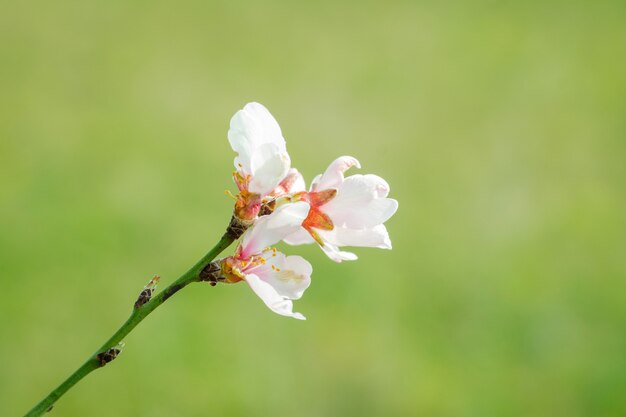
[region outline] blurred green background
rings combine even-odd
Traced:
[[[588,2],[333,2],[65,1],[5,3],[0,14],[0,368],[0,416],[21,415],[58,384],[124,321],[139,291],[153,274],[161,274],[163,285],[173,281],[212,246],[228,223],[232,202],[222,190],[235,190],[230,177],[233,155],[225,138],[230,117],[249,100],[264,102],[281,124],[294,165],[310,180],[340,154],[355,155],[366,172],[386,177],[401,208],[388,224],[395,250],[356,249],[360,261],[334,265],[315,247],[282,249],[306,256],[314,265],[313,284],[295,308],[309,318],[305,323],[272,314],[245,285],[211,287],[197,283],[176,296],[133,331],[119,360],[86,378],[57,404],[53,416],[498,416],[625,416],[626,400],[626,2]]]

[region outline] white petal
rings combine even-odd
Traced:
[[[344,227],[336,227],[332,230],[328,231],[321,230],[317,232],[323,240],[337,246],[345,246],[368,247],[387,249],[392,249],[391,241],[385,226],[381,224],[371,228],[363,229],[352,229]]]
[[[290,167],[290,160],[289,155],[285,152],[281,152],[275,144],[271,143],[265,143],[256,149],[252,155],[250,164],[251,176],[251,181],[249,185],[249,191],[263,195],[268,194],[277,187],[286,175]]]
[[[389,194],[390,188],[387,182],[382,178],[376,175],[371,174],[363,175],[357,174],[346,178],[338,188],[338,194],[341,193],[341,199],[348,199],[354,202],[365,202],[374,198],[385,198]]]
[[[390,191],[390,187],[388,183],[382,178],[376,175],[372,174],[363,175],[363,179],[368,183],[371,188],[372,192],[376,198],[383,198],[387,197]]]
[[[277,122],[268,110],[264,106],[259,103],[252,102],[247,104],[244,108],[236,113],[231,120],[229,134],[229,140],[234,151],[238,152],[238,148],[242,142],[247,144],[254,148],[266,143],[273,143],[278,146],[281,151],[286,151],[286,145],[280,128]],[[231,134],[234,138],[231,140]]]
[[[298,245],[315,243],[315,241],[311,235],[304,228],[300,228],[300,229],[284,238],[283,237],[283,241],[290,245]]]
[[[312,180],[311,185],[311,189],[309,190],[313,191],[317,189],[317,185],[322,177],[322,174],[319,174]]]
[[[357,260],[358,258],[356,255],[350,252],[342,251],[336,246],[326,241],[323,247],[322,245],[321,248],[328,257],[332,260],[339,263],[345,260]]]
[[[319,191],[331,188],[338,188],[343,181],[344,178],[343,173],[353,166],[360,168],[360,164],[355,158],[348,156],[342,156],[333,161],[321,177],[314,182],[314,187],[312,187],[312,191],[318,190]]]
[[[335,225],[356,229],[373,227],[386,221],[396,212],[398,205],[396,200],[381,197],[388,195],[389,188],[386,182],[380,177],[373,175],[354,175],[347,178],[339,188],[336,197],[323,206],[323,211],[330,216]]]
[[[249,267],[244,270],[245,274],[254,274],[264,281],[269,283],[282,297],[294,300],[299,299],[310,284],[311,280],[312,268],[311,264],[303,258],[299,256],[287,256],[280,252],[275,252],[269,250],[264,252],[260,255],[264,260],[263,264],[259,263],[255,266]]]
[[[235,168],[244,170],[244,174],[252,174],[250,167],[251,159],[257,148],[266,143],[272,143],[277,146],[279,152],[286,153],[286,146],[282,133],[278,124],[269,111],[262,105],[258,103],[249,103],[243,109],[238,111],[231,119],[228,135],[229,142],[233,150],[239,154],[235,161]]]
[[[257,276],[253,274],[245,275],[245,280],[251,288],[271,310],[278,314],[302,320],[306,319],[302,314],[293,312],[293,303],[292,301],[281,296],[271,284],[262,280]]]
[[[271,215],[263,216],[256,220],[252,227],[245,233],[241,244],[240,257],[244,259],[261,252],[267,247],[275,244],[287,236],[297,231],[308,214],[310,206],[305,202],[295,202],[278,207]]]

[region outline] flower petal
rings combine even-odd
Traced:
[[[396,212],[398,205],[397,200],[382,197],[388,195],[389,186],[383,179],[375,175],[354,175],[347,178],[339,188],[336,197],[323,206],[323,211],[329,215],[336,226],[344,226],[355,229],[368,228],[384,223]]]
[[[275,189],[287,174],[290,167],[290,160],[289,155],[285,152],[281,152],[275,144],[271,143],[266,143],[255,149],[250,162],[251,178],[249,186],[249,191],[262,195],[268,194]]]
[[[312,180],[311,184],[310,191],[314,191],[317,187],[317,185],[322,177],[322,174],[319,174]]]
[[[253,226],[244,234],[238,256],[243,259],[248,258],[253,255],[261,252],[267,247],[275,244],[284,238],[300,229],[302,223],[307,216],[310,206],[305,202],[297,202],[279,206],[271,215],[263,216],[256,220]]]
[[[293,303],[292,301],[281,296],[273,286],[256,275],[250,274],[245,276],[245,280],[251,288],[271,310],[280,315],[291,317],[301,320],[307,319],[301,314],[293,311]]]
[[[234,151],[238,153],[238,157],[235,160],[235,168],[244,170],[244,174],[253,174],[250,165],[252,156],[257,148],[266,143],[272,143],[277,146],[280,153],[286,153],[286,145],[280,127],[272,115],[262,104],[252,102],[246,105],[233,116],[230,122],[230,128],[228,134],[229,143]]]
[[[292,194],[298,192],[305,191],[306,187],[304,179],[301,173],[295,168],[290,168],[287,174],[277,187],[274,189],[270,195],[273,197],[279,197],[286,194]]]
[[[317,232],[323,240],[329,242],[333,245],[342,246],[369,247],[387,249],[391,249],[392,245],[387,231],[385,226],[381,224],[371,228],[363,229],[352,229],[344,227],[336,227],[332,230],[328,231],[321,230]]]
[[[244,270],[245,274],[251,273],[268,283],[283,297],[294,300],[299,299],[310,284],[311,280],[312,268],[311,264],[303,258],[299,256],[287,256],[280,252],[273,250],[269,250],[262,253],[259,257],[255,257],[256,260],[255,265]],[[262,262],[257,261],[261,258]]]
[[[356,260],[358,259],[357,255],[353,254],[354,253],[339,250],[337,246],[332,244],[328,242],[323,242],[325,243],[321,248],[331,260],[339,263],[345,260]]]
[[[329,166],[321,177],[316,177],[310,191],[323,190],[330,188],[338,188],[343,181],[344,178],[343,173],[353,166],[360,168],[359,161],[350,156],[342,156],[333,161]]]
[[[290,245],[298,245],[315,243],[314,239],[304,228],[300,228],[300,229],[282,239],[284,242]]]

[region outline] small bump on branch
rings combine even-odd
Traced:
[[[139,295],[135,303],[134,304],[134,308],[137,309],[141,307],[148,302],[149,302],[153,294],[160,279],[159,275],[155,275],[143,289]]]
[[[120,342],[115,346],[107,350],[96,355],[96,358],[99,363],[100,367],[102,367],[117,358],[122,351],[125,345],[125,342]]]
[[[252,225],[253,221],[243,220],[234,215],[233,215],[228,226],[226,230],[226,235],[234,240],[239,239],[248,228]]]
[[[209,282],[210,285],[213,286],[217,285],[218,282],[222,282],[225,279],[222,273],[221,267],[219,262],[215,261],[210,263],[201,271],[199,275],[200,281]]]

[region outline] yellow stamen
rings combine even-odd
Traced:
[[[237,201],[237,197],[235,195],[234,196],[230,190],[224,190],[225,195],[229,196],[230,197],[234,200]]]

